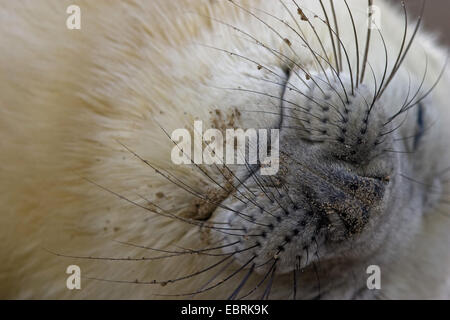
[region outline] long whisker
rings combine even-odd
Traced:
[[[181,186],[176,182],[169,177],[163,174],[161,170],[156,168],[150,163],[146,160],[141,157],[122,143],[118,142],[120,144],[135,156],[141,161],[152,168],[156,172],[160,174],[169,181],[176,185],[182,188],[182,189],[208,203],[216,205],[221,208],[231,211],[250,223],[257,224],[252,218],[252,217],[222,204],[221,201],[213,201],[207,198],[200,195],[200,193],[189,190],[191,189],[188,185]],[[183,219],[185,220],[197,222],[196,226],[197,225],[201,225],[203,227],[211,228],[202,223],[203,224],[197,224],[199,223],[195,220]],[[123,200],[132,201],[117,194],[116,195],[121,197]],[[212,227],[217,230],[222,230],[220,229],[227,230],[225,228]],[[175,217],[181,220],[183,220],[179,217],[172,214],[169,215]],[[177,181],[181,181],[178,178],[174,177]],[[147,207],[139,206],[145,208]]]
[[[194,273],[174,279],[172,279],[161,281],[154,280],[150,281],[141,281],[137,280],[133,281],[125,280],[115,280],[99,278],[91,277],[87,277],[87,279],[92,280],[103,282],[115,283],[124,284],[128,284],[151,285],[166,285],[170,283],[173,283],[184,280],[194,277],[211,270],[222,264],[233,256],[233,254],[230,254],[223,259],[218,262],[208,267]]]
[[[214,285],[208,287],[198,291],[190,293],[174,294],[153,294],[156,296],[173,297],[177,297],[190,296],[206,292],[207,291],[211,290],[221,285],[238,274],[239,273],[257,257],[255,256],[254,256],[244,264],[238,269],[230,275],[225,278]]]
[[[371,32],[371,28],[369,25],[367,32],[366,42],[365,46],[364,57],[362,62],[362,66],[360,83],[363,83],[366,69],[367,62],[368,60],[368,56],[370,48]],[[368,9],[370,9],[373,5],[373,0],[368,0]],[[368,19],[372,19],[371,18],[372,13],[370,11],[369,14]]]
[[[336,68],[338,71],[339,74],[341,70],[339,63],[339,61],[337,55],[337,51],[334,39],[334,37],[331,31],[331,25],[329,19],[328,14],[326,10],[322,0],[319,0],[320,3],[324,14],[325,15],[326,23],[329,29],[330,39],[332,44],[333,52],[335,60]]]
[[[275,275],[276,270],[276,266],[275,268],[273,268],[268,284],[263,294],[260,299],[261,300],[268,300],[269,298],[270,293],[272,286]]]
[[[250,277],[254,270],[255,266],[255,264],[252,264],[252,265],[248,272],[245,276],[241,282],[238,286],[228,298],[228,300],[234,300],[237,296]]]
[[[315,60],[316,66],[318,65],[320,67],[316,69],[321,69],[328,83],[330,83],[330,81],[324,69],[317,56],[312,49],[308,41],[306,41],[306,36],[301,27],[299,23],[287,6],[282,0],[279,0],[279,1],[288,14],[294,22],[296,25],[301,35],[293,28],[287,23],[283,20],[282,20],[285,25],[286,25],[296,33],[302,40],[306,46],[307,46]],[[308,20],[308,18],[303,14],[302,16],[302,12],[301,9],[296,12],[301,16],[302,21],[303,20]]]
[[[252,289],[241,297],[238,299],[241,300],[246,298],[252,294],[264,283],[267,278],[272,272],[275,268],[278,261],[277,259],[270,259],[268,262],[272,261],[270,260],[275,260],[271,267],[270,268],[262,278],[258,284]]]
[[[331,32],[337,36],[338,44],[339,42],[339,47],[343,49],[345,54],[349,70],[349,74],[351,79],[352,95],[354,95],[354,84],[353,73],[352,69],[351,64],[348,53],[338,34],[330,27],[330,32]],[[327,22],[319,18],[323,23],[325,23]],[[347,102],[349,101],[347,96]]]
[[[360,64],[359,44],[357,31],[353,14],[347,2],[347,0],[343,0],[347,8],[348,13],[349,13],[352,24],[352,26],[354,34],[355,42],[356,58],[357,62],[356,63],[356,88],[358,88],[359,84]]]
[[[228,1],[253,17],[255,18],[262,23],[273,32],[283,41],[287,44],[290,49],[299,60],[297,61],[301,61],[300,57],[298,55],[292,47],[292,45],[288,39],[283,37],[281,34],[266,22],[255,14],[247,9],[235,3],[234,0],[230,0]],[[326,94],[325,93],[321,87],[314,79],[314,78],[311,73],[302,66],[298,64],[299,63],[295,61],[280,53],[280,54],[304,72],[313,82],[323,94],[324,95]]]
[[[337,39],[340,39],[339,32],[339,27],[337,19],[336,11],[335,9],[333,0],[330,0],[330,4],[335,28]],[[342,56],[341,45],[342,45],[341,41],[339,41],[340,43],[338,46],[338,57],[339,61],[340,71],[342,71]]]
[[[425,5],[426,1],[424,0],[422,2],[422,7],[420,15],[410,40],[403,53],[400,51],[399,57],[398,57],[391,74],[386,82],[386,83],[380,93],[379,96],[381,96],[395,76],[400,68],[412,45],[414,41],[418,31],[421,25],[423,16],[425,9]],[[405,23],[407,23],[407,17],[406,8],[404,8],[405,12]],[[402,1],[402,5],[405,6],[403,2]],[[402,46],[404,46],[404,43],[402,43]]]
[[[295,0],[292,0],[295,5],[296,5],[298,12],[302,17],[302,18],[306,20],[312,30],[315,35],[315,36],[318,41],[324,56],[324,60],[328,62],[329,63],[331,68],[334,70],[337,75],[339,71],[332,66],[331,67],[331,62],[327,54],[327,51],[326,51],[322,40],[318,34],[317,31],[314,26],[311,22],[306,16],[303,12],[303,11],[300,7]]]
[[[196,250],[194,249],[186,249],[183,251],[175,251],[159,249],[151,247],[129,243],[130,242],[114,241],[120,244],[133,247],[157,252],[160,252],[172,254],[195,254],[226,248],[237,244],[241,242],[240,241],[236,241],[231,243],[215,247],[203,249]]]

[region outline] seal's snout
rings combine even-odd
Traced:
[[[348,246],[353,240],[362,241],[382,214],[389,197],[389,177],[393,171],[391,158],[385,156],[385,151],[393,143],[389,133],[393,130],[383,104],[375,99],[373,90],[362,84],[352,92],[349,79],[345,74],[341,74],[342,84],[330,83],[329,87],[321,82],[305,84],[295,75],[290,77],[281,104],[282,117],[279,144],[279,170],[273,177],[255,174],[248,180],[255,198],[250,198],[248,202],[227,198],[223,205],[246,215],[242,218],[233,212],[226,212],[221,208],[215,211],[214,221],[226,222],[230,228],[243,228],[248,236],[242,240],[231,236],[226,237],[229,244],[236,242],[237,259],[243,263],[255,256],[254,263],[270,267],[266,262],[276,258],[278,273],[290,272],[299,259],[306,265],[314,263],[320,251],[321,261],[353,248]],[[238,193],[246,192],[249,187],[243,186]],[[346,87],[345,91],[339,87]],[[260,271],[267,272],[267,268]]]
[[[293,194],[298,199],[299,205],[307,208],[317,220],[317,229],[327,227],[327,238],[333,241],[344,240],[361,233],[375,210],[381,205],[391,169],[379,158],[391,143],[388,133],[391,130],[387,115],[382,105],[375,102],[373,90],[366,86],[362,85],[352,91],[350,81],[346,75],[341,75],[342,86],[346,86],[346,91],[333,89],[339,87],[338,82],[330,87],[313,83],[303,87],[296,76],[291,77],[289,84],[303,90],[288,90],[284,96],[283,111],[284,117],[280,145],[286,156],[281,159],[281,172],[285,172],[285,179]]]

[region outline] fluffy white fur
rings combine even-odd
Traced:
[[[208,18],[214,17],[244,29],[266,43],[313,69],[316,64],[306,49],[294,43],[298,56],[293,55],[283,42],[259,22],[226,1],[144,0],[112,1],[20,0],[0,3],[0,133],[1,137],[0,202],[2,206],[0,217],[0,298],[158,298],[151,294],[196,291],[212,274],[165,287],[107,283],[83,278],[81,291],[66,290],[66,267],[72,264],[80,265],[83,276],[120,280],[138,280],[168,279],[193,272],[213,263],[215,259],[190,256],[170,260],[127,262],[96,261],[65,258],[49,253],[47,249],[61,254],[108,257],[137,257],[158,255],[152,252],[118,244],[116,240],[152,247],[174,249],[176,245],[191,248],[204,248],[207,234],[195,227],[159,217],[120,199],[83,179],[87,178],[146,206],[139,194],[178,214],[195,201],[195,197],[175,187],[123,148],[122,143],[153,164],[184,178],[194,187],[206,192],[212,184],[196,170],[170,165],[170,152],[173,146],[158,126],[164,127],[167,131],[192,125],[195,118],[212,124],[216,119],[209,113],[219,108],[226,117],[238,105],[253,105],[257,103],[252,95],[237,96],[210,87],[259,87],[259,82],[248,78],[259,70],[253,65],[202,44],[237,52],[278,69],[282,66],[267,51],[251,44],[241,34]],[[441,298],[448,294],[450,257],[448,205],[443,204],[424,219],[419,233],[405,245],[408,249],[391,270],[383,272],[384,295],[391,298]],[[408,74],[421,78],[424,68],[425,52],[429,61],[427,87],[436,79],[445,60],[445,53],[437,47],[428,34],[420,32],[396,81],[406,86]],[[432,95],[441,124],[435,143],[441,146],[441,154],[430,154],[430,162],[445,168],[450,162],[447,140],[450,135],[450,113],[447,109],[449,80],[446,75]],[[388,46],[391,66],[399,48],[403,27],[401,13],[378,0],[381,9],[383,33]],[[82,27],[80,31],[65,29],[66,7],[74,2],[82,9]],[[352,0],[350,4],[356,19],[362,47],[366,29],[366,1]],[[379,76],[384,66],[384,51],[375,33],[368,59]],[[279,2],[254,0],[245,2],[288,21],[289,17]],[[242,114],[238,127],[264,127],[274,125],[268,118]],[[344,44],[354,44],[351,24],[340,25]],[[345,6],[338,6],[338,19],[348,21]],[[303,0],[311,11],[320,12],[318,3]],[[327,29],[317,22],[317,29],[322,38],[328,39]],[[237,285],[239,278],[224,285],[223,290],[228,292]],[[294,34],[272,19],[272,23],[292,38]],[[314,43],[312,32],[305,28],[309,40]],[[197,297],[215,298],[214,292]],[[365,78],[371,83],[370,69]],[[450,194],[447,184],[443,193]],[[356,60],[352,49],[351,60]]]

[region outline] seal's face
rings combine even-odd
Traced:
[[[245,76],[248,80],[240,82],[230,94],[243,115],[252,107],[260,107],[254,117],[243,121],[245,127],[251,127],[255,122],[266,128],[280,129],[279,150],[279,171],[273,175],[262,175],[259,167],[246,165],[234,172],[238,179],[225,198],[213,212],[211,219],[222,227],[213,234],[224,248],[223,252],[232,256],[238,267],[237,272],[248,269],[248,276],[257,272],[262,280],[278,277],[278,283],[287,282],[280,291],[288,294],[292,289],[291,273],[302,282],[302,297],[357,297],[366,286],[365,269],[372,264],[387,266],[395,260],[403,243],[417,231],[425,207],[437,203],[437,196],[430,203],[429,189],[409,178],[415,176],[433,183],[436,177],[417,174],[417,163],[424,162],[424,154],[413,154],[424,144],[423,129],[431,123],[423,107],[424,102],[432,108],[422,91],[424,79],[397,65],[390,76],[383,60],[372,70],[374,81],[363,82],[349,70],[343,70],[328,61],[312,72],[295,57],[256,39],[255,51],[239,50],[236,59],[255,66],[238,73]],[[289,34],[292,30],[275,17],[276,32]],[[299,50],[306,56],[315,56],[318,62],[323,58],[313,50],[299,46]],[[291,40],[273,37],[279,41],[292,48]],[[239,34],[249,36],[239,28],[235,28]],[[378,49],[388,51],[384,42]],[[253,13],[241,8],[247,14],[254,17]],[[302,10],[297,13],[306,21]],[[272,24],[264,24],[272,32]],[[250,104],[249,95],[256,99]],[[285,77],[279,75],[282,69]]]

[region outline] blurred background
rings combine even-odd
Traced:
[[[442,43],[450,47],[450,33],[448,32],[450,28],[450,0],[426,0],[426,8],[424,18],[424,25],[426,30],[433,31],[438,37]],[[405,0],[406,5],[408,10],[411,14],[410,19],[412,20],[417,18],[420,12],[422,5],[422,0]],[[393,3],[397,4],[400,8],[402,0],[389,0]]]

